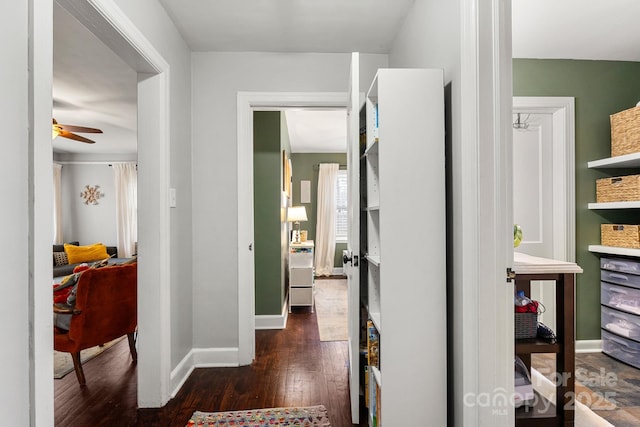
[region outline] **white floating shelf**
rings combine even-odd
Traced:
[[[640,167],[640,153],[633,153],[630,154],[602,159],[588,162],[588,168],[627,168]]]
[[[372,143],[365,151],[365,155],[378,155],[378,146],[379,138],[375,138]]]
[[[640,257],[640,249],[625,248],[597,245],[589,245],[588,249],[590,252],[606,254],[619,255],[624,255],[629,256]]]
[[[588,208],[592,210],[605,209],[635,209],[640,208],[640,201],[627,201],[623,202],[619,202],[597,203],[589,203]]]
[[[380,257],[378,256],[374,256],[366,255],[365,258],[369,263],[377,267],[381,266],[380,265]]]
[[[382,333],[381,324],[381,316],[379,312],[369,312],[369,316],[377,330],[380,335]]]

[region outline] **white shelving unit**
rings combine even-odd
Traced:
[[[377,384],[378,426],[409,425],[427,412],[431,425],[446,425],[446,287],[445,254],[444,94],[442,70],[410,69],[379,69],[366,97],[367,142],[364,152],[365,164],[361,173],[366,173],[366,205],[363,209],[366,219],[366,252],[364,258],[367,264],[367,313],[380,335],[379,366],[369,366],[369,390]],[[369,424],[373,423],[370,401]],[[406,196],[406,189],[411,189],[411,197]]]
[[[636,167],[640,168],[640,153],[634,153],[630,154],[606,158],[588,162],[588,168],[632,168]],[[597,245],[589,245],[588,250],[594,253],[640,257],[640,249],[635,249]],[[588,208],[592,210],[619,209],[640,209],[640,201],[626,201],[624,202],[589,203]]]

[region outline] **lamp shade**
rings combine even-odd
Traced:
[[[296,206],[294,207],[288,207],[287,214],[287,221],[290,222],[306,221],[308,220],[305,207],[303,206]]]

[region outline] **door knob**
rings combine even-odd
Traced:
[[[347,254],[343,254],[343,259],[342,259],[344,264],[349,263],[351,262],[353,258],[348,256]]]

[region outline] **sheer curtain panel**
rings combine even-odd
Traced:
[[[115,177],[116,215],[117,225],[117,244],[119,257],[131,257],[135,252],[135,247],[137,240],[137,167],[135,163],[118,163],[113,165]]]
[[[61,175],[62,165],[57,163],[53,163],[53,202],[54,206],[53,213],[53,221],[54,225],[53,234],[53,244],[63,244],[62,225],[62,206],[61,183]]]
[[[315,251],[315,263],[316,275],[321,276],[326,276],[331,275],[333,268],[335,249],[335,216],[336,196],[335,191],[338,172],[339,168],[339,164],[320,164],[319,169],[317,201],[317,215]]]

